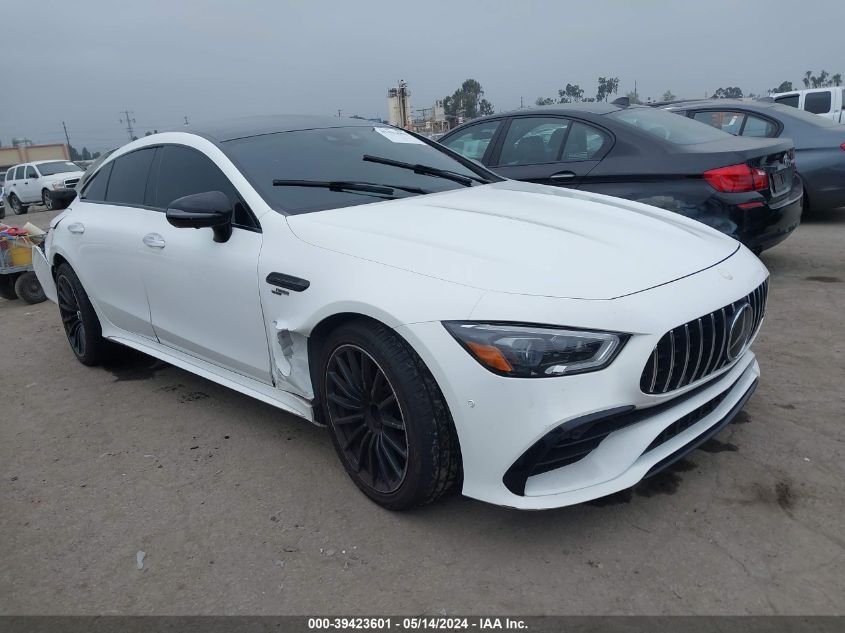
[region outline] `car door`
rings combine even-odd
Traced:
[[[9,169],[6,176],[5,191],[4,195],[8,198],[10,194],[14,192],[17,196],[17,187],[18,183],[17,174],[19,173],[23,174],[23,172],[18,172],[19,169],[22,169],[22,166],[17,166]]]
[[[504,177],[550,185],[577,187],[598,163],[610,145],[609,135],[588,124],[578,120],[559,116],[518,116],[512,118],[503,132],[503,141],[498,145],[490,162],[490,168]]]
[[[152,202],[157,211],[151,214],[138,239],[143,239],[142,269],[150,308],[151,322],[158,340],[164,345],[271,385],[269,348],[259,296],[257,270],[262,241],[260,226],[234,187],[215,163],[199,150],[181,145],[166,145],[161,148],[151,178]],[[176,198],[209,191],[223,191],[233,204],[235,215],[233,231],[228,241],[221,243],[213,241],[212,229],[175,228],[166,220],[166,209]]]
[[[23,165],[22,180],[18,180],[18,198],[25,204],[29,204],[40,200],[39,174],[33,165]]]
[[[60,241],[66,250],[66,255],[99,313],[106,336],[121,336],[121,331],[152,339],[154,335],[150,322],[148,305],[139,266],[140,238],[152,212],[143,206],[147,179],[156,148],[145,148],[125,154],[103,166],[87,184],[55,230],[67,238]]]

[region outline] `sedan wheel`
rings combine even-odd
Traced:
[[[327,369],[326,399],[331,422],[346,457],[364,482],[380,493],[393,493],[402,483],[407,468],[408,448],[404,417],[394,389],[378,363],[364,350],[353,345],[342,345],[332,352]]]
[[[60,314],[70,347],[79,361],[87,366],[96,365],[105,360],[111,350],[111,344],[103,338],[100,323],[96,313],[74,270],[66,262],[58,267],[56,275],[56,287]]]
[[[377,322],[362,319],[346,323],[329,334],[322,345],[314,382],[321,411],[340,459],[353,482],[370,498],[384,507],[395,510],[406,509],[433,501],[454,487],[461,474],[460,450],[454,425],[444,398],[432,375],[414,350],[393,330]]]

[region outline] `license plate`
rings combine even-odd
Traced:
[[[789,177],[789,169],[784,169],[774,172],[772,175],[771,184],[772,193],[776,195],[780,195],[788,192],[791,188],[791,180]]]

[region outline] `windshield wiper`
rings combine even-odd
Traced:
[[[275,186],[304,187],[324,188],[334,191],[353,191],[377,194],[387,196],[393,196],[395,190],[399,190],[411,193],[423,195],[431,192],[420,188],[398,185],[385,185],[373,183],[356,181],[328,181],[306,180],[286,180],[274,179],[272,183]]]
[[[431,166],[420,164],[414,164],[371,155],[363,155],[364,161],[377,163],[414,171],[414,173],[438,177],[454,181],[465,186],[471,186],[473,181],[486,184],[491,181],[475,176],[471,176],[463,175],[443,169]]]

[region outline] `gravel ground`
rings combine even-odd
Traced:
[[[760,387],[736,422],[673,469],[630,490],[593,503],[547,512],[518,512],[454,496],[433,506],[402,514],[386,512],[363,498],[341,469],[325,431],[215,384],[133,352],[107,368],[86,368],[75,361],[63,335],[55,306],[48,302],[33,306],[0,300],[0,421],[0,614],[360,614],[364,613],[633,614],[842,614],[845,603],[845,512],[843,442],[845,355],[845,209],[812,216],[785,243],[762,255],[773,276],[767,320],[755,346],[763,371]],[[51,214],[44,212],[6,219],[21,225],[26,218],[44,227]]]

